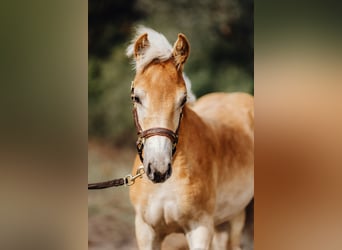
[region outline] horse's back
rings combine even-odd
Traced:
[[[249,130],[253,130],[254,110],[254,100],[252,96],[246,93],[235,92],[237,93],[213,93],[205,95],[198,99],[194,104],[192,108],[204,121],[208,123],[212,126],[222,126],[237,127],[242,126]]]

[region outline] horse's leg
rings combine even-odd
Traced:
[[[227,222],[225,223],[224,223],[215,227],[215,231],[212,243],[211,250],[223,250],[227,249],[228,245],[229,229],[229,223]]]
[[[151,226],[144,222],[140,215],[136,215],[135,221],[135,225],[136,235],[138,246],[140,250],[160,250],[161,248],[161,242],[162,242],[161,238],[157,235],[155,231]]]
[[[190,250],[209,250],[210,248],[213,237],[214,231],[213,222],[212,218],[207,217],[205,218],[200,219],[202,220],[191,222],[189,224],[189,229],[186,230],[186,236]]]
[[[243,209],[242,211],[230,220],[231,227],[230,230],[230,249],[233,250],[241,250],[241,237],[245,222],[245,210]]]

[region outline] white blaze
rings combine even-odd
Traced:
[[[166,172],[168,168],[168,164],[170,164],[172,159],[172,145],[171,141],[168,137],[164,136],[153,136],[146,139],[144,147],[144,164],[145,168],[147,167],[149,163],[150,163],[153,169],[159,172],[164,173]]]

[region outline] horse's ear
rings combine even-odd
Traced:
[[[188,58],[190,51],[190,46],[188,41],[185,35],[181,33],[179,33],[178,36],[178,38],[174,45],[172,53],[176,64],[177,69],[183,68],[182,67]]]
[[[137,60],[142,56],[144,55],[146,48],[150,47],[149,46],[148,36],[146,32],[145,34],[141,35],[136,41],[134,45],[134,55],[136,60]]]

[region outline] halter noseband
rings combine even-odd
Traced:
[[[131,97],[133,101],[133,112],[134,122],[137,130],[137,134],[138,138],[136,142],[136,147],[141,161],[143,164],[143,151],[145,140],[146,139],[153,136],[163,136],[167,137],[171,140],[172,144],[172,155],[174,155],[176,151],[176,146],[178,142],[178,134],[181,120],[183,115],[181,111],[180,115],[177,128],[175,132],[169,129],[165,128],[157,127],[144,130],[140,127],[137,111],[136,106],[134,103],[134,81],[132,81],[131,90]]]

